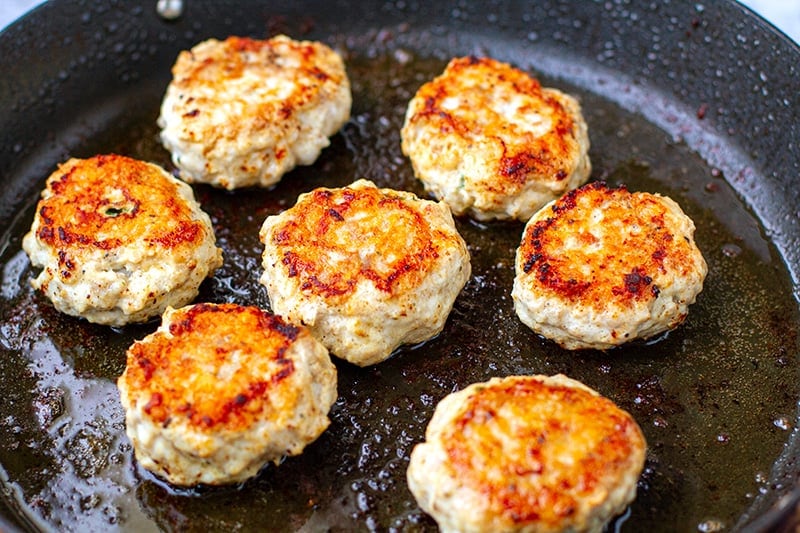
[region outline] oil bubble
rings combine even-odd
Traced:
[[[791,424],[788,418],[783,416],[776,418],[773,422],[774,426],[778,428],[783,430],[787,430],[791,428]]]
[[[723,254],[727,257],[732,258],[738,257],[742,252],[741,247],[735,244],[727,243],[722,246],[721,250]]]
[[[156,9],[158,14],[163,18],[167,20],[174,20],[181,16],[183,9],[183,4],[182,0],[158,0]]]
[[[713,533],[725,530],[725,526],[722,521],[715,519],[708,519],[698,524],[697,530],[704,533]]]

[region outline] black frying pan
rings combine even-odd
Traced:
[[[563,372],[594,387],[634,414],[651,445],[635,504],[613,527],[633,531],[792,528],[798,465],[797,403],[800,398],[798,329],[800,314],[794,283],[800,273],[800,131],[800,49],[740,5],[726,1],[617,2],[613,1],[467,2],[278,2],[189,0],[181,18],[166,22],[155,13],[155,2],[51,1],[0,34],[0,262],[3,278],[0,287],[0,528],[84,530],[114,527],[127,530],[434,530],[435,523],[418,509],[404,483],[408,452],[421,438],[436,402],[449,392],[495,375]],[[331,428],[302,455],[268,468],[242,487],[173,490],[134,463],[114,383],[123,368],[126,346],[155,329],[156,323],[110,330],[61,315],[27,285],[33,273],[20,245],[45,177],[64,159],[114,151],[171,166],[156,137],[155,117],[176,53],[203,39],[233,34],[266,37],[278,33],[327,41],[345,54],[354,94],[353,117],[314,166],[294,170],[275,189],[226,192],[196,185],[195,193],[210,214],[226,258],[225,266],[203,285],[200,300],[270,305],[257,280],[261,253],[257,232],[264,217],[292,205],[298,194],[319,186],[339,186],[364,176],[380,184],[425,194],[399,151],[399,128],[407,101],[420,84],[441,71],[449,57],[476,53],[508,61],[581,98],[592,141],[593,178],[672,196],[698,224],[696,238],[711,267],[705,288],[683,327],[656,341],[610,351],[569,353],[534,335],[516,320],[509,295],[514,251],[522,231],[521,224],[456,221],[471,250],[474,272],[441,336],[422,345],[400,349],[390,361],[363,370],[338,361],[340,398],[333,408]]]

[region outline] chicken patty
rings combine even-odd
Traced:
[[[295,323],[306,325],[334,355],[361,366],[377,363],[388,358],[399,345],[425,341],[441,332],[456,298],[471,274],[469,254],[465,243],[457,231],[447,204],[417,198],[410,192],[380,189],[367,180],[360,180],[347,187],[336,189],[320,188],[299,197],[296,205],[280,214],[267,217],[259,235],[264,246],[262,282],[267,288],[273,310]]]
[[[686,320],[688,309],[702,289],[708,267],[694,240],[695,225],[672,199],[657,194],[630,192],[623,187],[613,189],[600,182],[586,185],[569,193],[541,210],[527,223],[516,257],[514,282],[512,294],[517,315],[530,328],[567,349],[608,349],[638,338],[646,339],[676,327]]]
[[[416,175],[436,198],[446,201],[456,215],[467,214],[479,220],[512,219],[526,221],[543,205],[585,182],[591,173],[587,127],[578,103],[573,97],[551,88],[542,88],[536,79],[508,64],[487,58],[465,57],[451,60],[442,75],[423,85],[409,103],[402,132],[402,151],[409,157]]]
[[[562,375],[551,376],[514,376],[471,385],[446,397],[438,404],[426,431],[425,440],[412,450],[407,475],[408,485],[421,508],[435,519],[443,532],[511,532],[602,531],[605,524],[623,511],[635,498],[638,478],[645,464],[646,442],[635,420],[611,401],[579,382]]]
[[[30,232],[25,235],[22,244],[33,266],[43,269],[32,282],[33,287],[42,291],[59,311],[96,323],[117,326],[157,317],[169,306],[184,306],[197,296],[201,282],[222,264],[222,252],[215,244],[215,235],[209,218],[196,201],[191,188],[156,165],[118,155],[100,155],[87,159],[69,159],[47,178]]]
[[[343,60],[335,51],[320,42],[296,41],[281,35],[268,40],[258,40],[241,37],[230,37],[222,41],[210,39],[180,53],[172,70],[173,78],[165,93],[158,121],[162,143],[172,154],[172,160],[184,181],[208,183],[226,189],[254,186],[268,187],[278,182],[284,174],[298,165],[311,165],[330,142],[329,138],[349,119],[352,98]]]
[[[277,463],[284,457],[299,454],[329,426],[328,413],[337,396],[337,372],[326,350],[304,327],[291,325],[279,317],[257,308],[228,304],[201,304],[176,309],[168,308],[158,330],[130,347],[127,353],[127,366],[118,381],[122,405],[126,410],[126,430],[140,465],[176,485],[189,486],[200,484],[217,485],[241,482],[255,475],[269,461]]]

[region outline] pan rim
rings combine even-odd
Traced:
[[[57,0],[52,0],[46,4],[42,4],[10,27],[12,33],[19,31],[31,31],[40,17],[50,16],[50,12],[54,12],[61,6],[68,3]],[[785,44],[793,54],[800,58],[800,47],[781,32],[770,25],[747,7],[732,1],[726,1],[725,3],[743,8],[759,24],[765,26],[765,31],[778,31],[775,35],[776,39],[785,41]],[[775,509],[775,514],[779,516],[785,516],[786,509],[800,501],[800,490],[794,490],[787,504],[781,505],[780,509]],[[800,277],[800,266],[783,256],[788,271],[792,274],[795,287]],[[751,523],[754,528],[760,528],[774,523],[766,519],[766,514]],[[776,242],[776,246],[783,254],[788,243],[780,245]],[[0,43],[8,32],[8,28],[0,34]],[[797,288],[794,295],[796,301],[800,301]],[[764,220],[761,214],[757,212],[758,220]],[[784,239],[790,239],[793,235],[788,235]],[[5,519],[1,515],[0,519]]]

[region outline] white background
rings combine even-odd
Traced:
[[[795,42],[800,43],[800,0],[742,0],[742,3],[748,6],[792,38]],[[0,28],[5,27],[42,0],[0,0]],[[156,0],[151,0],[155,10]]]

